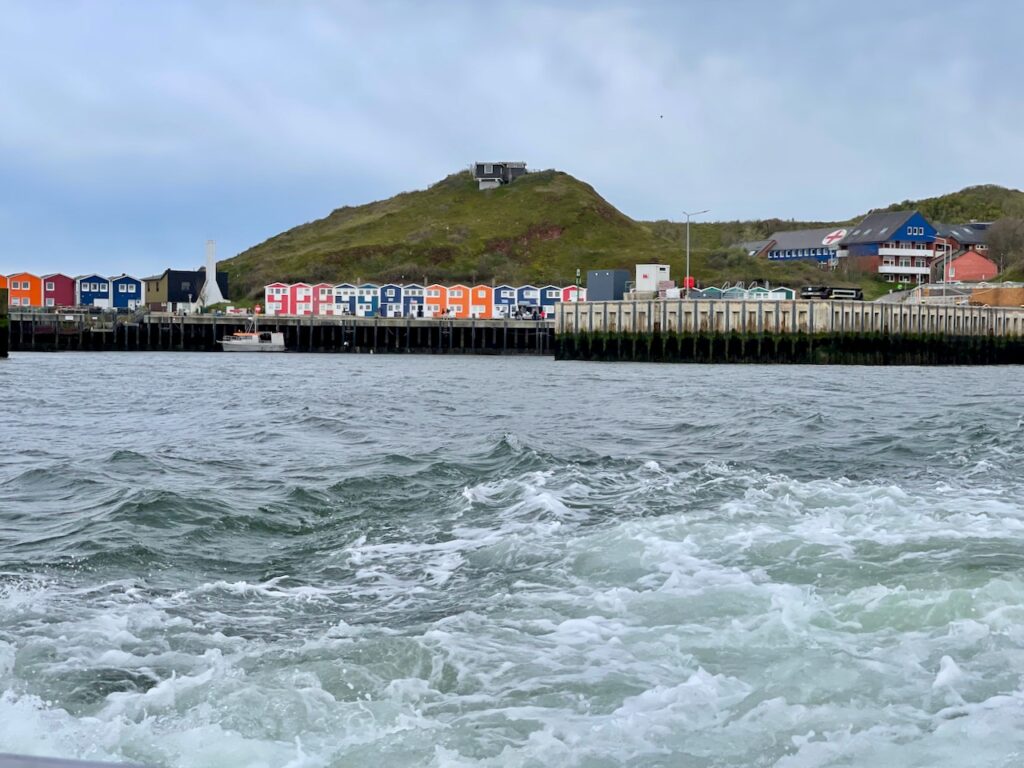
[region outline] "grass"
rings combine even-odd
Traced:
[[[468,172],[453,174],[425,190],[402,193],[386,200],[335,210],[326,217],[286,231],[222,263],[241,305],[262,297],[262,286],[270,282],[434,282],[572,284],[577,270],[620,268],[632,271],[635,263],[668,263],[677,282],[685,275],[685,225],[669,221],[640,222],[623,215],[588,185],[558,170],[531,173],[506,186],[481,192]],[[729,247],[736,242],[766,238],[772,231],[843,224],[849,222],[801,222],[772,219],[759,221],[703,222],[691,224],[691,261],[693,274],[702,285],[760,281],[797,287],[808,284],[860,286],[868,297],[881,295],[893,287],[867,275],[852,276],[824,271],[807,262],[771,263]],[[1002,187],[965,190],[979,209],[988,212]],[[1022,192],[1002,191],[1023,198]]]

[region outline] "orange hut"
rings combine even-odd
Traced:
[[[425,317],[440,317],[445,313],[448,307],[448,290],[446,286],[438,284],[432,284],[427,286],[425,290],[424,307],[424,313]]]
[[[8,275],[9,301],[10,307],[43,307],[43,285],[41,277],[25,272]]]
[[[493,318],[494,314],[494,291],[493,287],[485,285],[476,285],[471,289],[470,316],[475,318],[488,319]]]
[[[451,311],[452,316],[465,319],[470,317],[470,289],[465,285],[457,284],[447,288],[447,293],[448,307]]]

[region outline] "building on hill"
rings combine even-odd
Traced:
[[[954,253],[958,251],[972,249],[983,254],[988,250],[987,239],[988,223],[973,222],[968,224],[952,225],[940,223],[935,223],[936,237],[949,241]]]
[[[731,247],[743,249],[749,257],[766,257],[770,246],[775,242],[770,239],[762,239],[764,240],[748,241],[736,243]]]
[[[998,273],[998,267],[995,262],[972,248],[961,252],[953,257],[950,262],[939,258],[940,274],[943,282],[981,282],[993,279]]]
[[[936,229],[919,211],[897,211],[871,213],[852,229],[839,243],[838,258],[863,271],[876,272],[881,275],[889,282],[900,282],[925,283],[929,281],[932,260],[935,256],[935,243]]]
[[[526,173],[526,162],[519,162],[502,161],[493,163],[477,162],[473,164],[473,172],[474,178],[477,182],[480,190],[495,188],[504,184],[508,184]]]
[[[76,305],[76,280],[70,276],[59,273],[54,273],[43,276],[43,306],[48,308],[59,307],[70,307]]]
[[[774,232],[758,255],[764,255],[772,261],[810,260],[822,265],[835,265],[840,242],[847,234],[847,229],[829,227],[823,228]]]

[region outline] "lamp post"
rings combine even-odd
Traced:
[[[946,285],[949,281],[950,276],[948,271],[951,269],[952,255],[952,245],[947,237],[935,235],[935,239],[943,242],[945,253],[944,266],[942,280],[944,287],[943,295],[946,296]]]
[[[690,293],[690,223],[691,217],[709,212],[709,209],[693,212],[682,211],[686,217],[686,274],[684,278],[686,294],[685,295],[688,300]]]

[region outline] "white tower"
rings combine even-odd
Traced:
[[[207,307],[216,304],[227,301],[221,292],[216,279],[216,271],[215,240],[206,240],[206,257],[205,272],[206,278],[200,296],[200,304]]]

